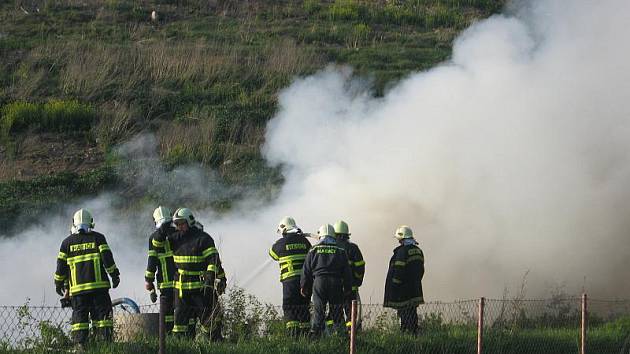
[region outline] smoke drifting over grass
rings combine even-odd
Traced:
[[[494,16],[471,26],[454,43],[452,59],[433,69],[409,76],[380,98],[373,98],[365,82],[354,80],[349,68],[330,67],[316,75],[298,80],[280,94],[280,111],[269,123],[263,153],[271,164],[281,164],[287,182],[271,206],[254,199],[242,201],[231,214],[220,216],[208,211],[196,210],[197,217],[216,240],[231,283],[241,284],[264,300],[279,303],[281,295],[277,267],[268,266],[267,248],[276,240],[275,225],[282,216],[291,214],[305,231],[312,231],[322,224],[344,218],[350,225],[353,240],[359,244],[367,261],[366,281],[362,291],[363,302],[380,302],[390,251],[397,245],[391,235],[399,224],[410,224],[426,255],[425,297],[428,301],[501,295],[504,287],[518,288],[522,275],[529,270],[527,296],[539,296],[556,284],[566,284],[568,293],[584,289],[596,297],[626,297],[630,291],[630,244],[629,240],[630,180],[630,78],[628,14],[630,2],[610,0],[603,2],[571,1],[529,1],[513,6],[509,15]],[[113,291],[113,296],[130,295],[145,303],[142,275],[146,257],[147,227],[153,204],[138,212],[136,224],[111,212],[108,196],[67,208],[51,219],[47,229],[26,228],[22,235],[1,243],[0,268],[17,270],[4,277],[8,284],[25,284],[17,289],[5,287],[0,294],[0,303],[20,303],[27,295],[38,301],[45,287],[46,303],[56,302],[52,281],[54,258],[73,211],[81,207],[93,208],[98,230],[107,235],[122,273],[121,289]],[[191,180],[205,199],[222,192],[223,187],[206,177]],[[193,196],[182,195],[169,200],[173,208],[187,205]],[[174,176],[160,169],[159,174],[172,184]],[[181,176],[194,176],[190,169],[181,169]],[[144,141],[140,146],[152,146],[156,142]],[[38,259],[25,258],[24,254],[36,254]]]

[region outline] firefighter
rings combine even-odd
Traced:
[[[149,237],[149,246],[147,268],[145,274],[145,286],[146,290],[151,292],[151,299],[153,303],[157,300],[154,282],[157,276],[157,287],[160,292],[160,307],[166,309],[165,318],[166,329],[168,333],[172,331],[174,320],[173,310],[174,292],[174,278],[176,270],[168,236],[176,231],[172,224],[172,215],[170,209],[160,206],[153,211],[153,218],[156,229]],[[157,241],[160,239],[164,241]]]
[[[311,336],[316,337],[320,336],[325,326],[325,315],[326,305],[329,305],[329,315],[333,322],[333,328],[338,332],[343,326],[343,306],[344,296],[349,296],[352,290],[352,276],[346,253],[343,249],[337,246],[334,236],[334,229],[332,225],[324,224],[317,232],[320,239],[319,243],[310,249],[306,257],[301,282],[301,292],[304,297],[313,297],[314,312],[311,327]]]
[[[400,320],[402,332],[414,334],[418,331],[418,322],[417,307],[424,303],[422,286],[421,281],[424,274],[424,255],[417,242],[414,238],[412,230],[409,226],[403,225],[396,230],[394,237],[399,240],[400,246],[394,249],[392,259],[391,257],[385,285],[384,306],[396,309]]]
[[[352,274],[352,292],[344,298],[344,309],[347,329],[350,329],[351,323],[351,308],[352,300],[360,301],[359,292],[359,288],[362,284],[365,271],[365,262],[358,246],[354,243],[349,241],[350,234],[348,225],[344,220],[339,220],[334,225],[335,236],[338,247],[343,248],[347,254]]]
[[[300,279],[304,262],[306,255],[311,248],[311,244],[307,239],[292,217],[284,217],[278,224],[277,232],[283,236],[273,244],[269,251],[270,257],[279,263],[280,271],[280,279],[283,289],[283,300],[282,304],[284,317],[286,324],[287,333],[291,336],[297,336],[301,334],[305,334],[309,331],[310,327],[309,299],[302,296],[300,292]]]
[[[57,260],[57,266],[54,277],[56,292],[61,296],[69,295],[73,311],[71,322],[71,332],[74,343],[80,346],[84,345],[88,338],[90,324],[89,319],[91,318],[93,333],[98,337],[107,341],[111,340],[113,327],[111,299],[109,295],[110,281],[114,289],[120,284],[120,273],[114,261],[113,255],[104,235],[93,230],[95,224],[91,215],[86,209],[79,209],[73,216],[71,230],[71,234],[62,241]]]
[[[222,341],[220,314],[218,298],[224,292],[227,280],[220,259],[219,254],[212,237],[196,226],[196,221],[191,211],[187,208],[179,208],[172,217],[177,231],[168,237],[173,255],[174,262],[178,273],[175,280],[174,321],[173,334],[180,335],[194,336],[194,320],[198,320],[205,331],[209,332],[212,341]]]

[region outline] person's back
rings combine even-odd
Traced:
[[[81,209],[74,214],[73,220],[72,233],[62,241],[57,259],[57,266],[54,278],[57,293],[61,296],[69,295],[73,311],[71,329],[74,342],[78,344],[86,343],[89,333],[90,317],[95,334],[107,340],[111,340],[113,325],[111,300],[109,295],[110,282],[107,273],[111,277],[114,288],[118,286],[120,273],[113,259],[113,255],[104,235],[92,230],[94,226],[93,218],[87,210]],[[67,290],[67,294],[63,293]]]
[[[307,332],[310,327],[309,299],[302,296],[300,292],[300,278],[302,274],[304,261],[308,252],[311,247],[310,243],[296,224],[294,219],[290,217],[285,217],[279,222],[277,232],[283,236],[275,242],[269,250],[269,254],[271,258],[278,262],[280,269],[280,280],[282,284],[283,297],[282,302],[284,319],[286,328],[289,335],[294,336]]]
[[[384,306],[396,309],[401,320],[401,330],[414,333],[417,331],[417,306],[424,303],[423,291],[421,282],[424,274],[424,254],[413,237],[413,232],[408,226],[402,225],[396,232],[396,238],[399,239],[400,245],[396,247],[390,260],[388,272],[385,285]]]
[[[330,225],[323,225],[318,232],[322,240],[310,250],[306,258],[301,283],[302,293],[307,296],[312,294],[313,298],[314,311],[311,331],[316,335],[320,335],[324,328],[325,312],[326,304],[330,304],[330,316],[336,328],[340,329],[343,322],[343,315],[342,310],[344,295],[351,291],[352,283],[352,277],[346,253],[343,249],[337,246],[334,237],[334,228]]]

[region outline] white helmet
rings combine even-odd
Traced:
[[[73,217],[73,221],[71,229],[71,232],[74,234],[79,232],[79,230],[83,230],[85,232],[90,231],[88,230],[93,229],[95,224],[92,216],[90,212],[85,209],[80,209],[74,213]]]
[[[171,212],[167,207],[159,206],[154,210],[153,214],[153,218],[156,228],[158,228],[165,223],[169,223],[172,221]]]
[[[344,221],[342,220],[338,220],[334,225],[335,234],[338,235],[350,235],[348,224]]]
[[[278,233],[283,234],[290,230],[297,228],[296,222],[295,221],[292,217],[288,216],[286,216],[278,223],[277,232]]]
[[[195,219],[193,215],[191,210],[187,208],[180,208],[174,213],[173,218],[173,222],[178,222],[176,221],[184,220],[187,222],[188,226],[193,226],[195,223]]]
[[[325,224],[321,226],[317,232],[318,235],[320,239],[328,236],[333,237],[335,237],[335,230],[333,226],[329,224]]]
[[[412,230],[409,226],[405,225],[401,225],[396,231],[394,235],[395,238],[399,240],[406,239],[413,239],[413,232]]]

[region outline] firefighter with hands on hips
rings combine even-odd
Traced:
[[[351,308],[352,300],[360,301],[359,288],[362,284],[365,271],[365,262],[358,246],[354,243],[349,241],[349,237],[351,234],[347,223],[342,220],[338,220],[334,225],[335,238],[338,246],[346,251],[352,275],[352,291],[344,299],[344,309],[347,329],[350,329],[351,323]],[[360,327],[360,322],[357,320],[357,327]]]
[[[225,290],[227,280],[213,238],[196,225],[196,221],[189,208],[179,208],[174,214],[172,219],[177,231],[166,237],[173,253],[173,258],[177,273],[175,280],[174,313],[174,324],[173,331],[174,335],[195,336],[194,320],[198,319],[202,327],[210,336],[213,341],[222,340],[220,312],[218,298]],[[163,242],[163,238],[159,236],[158,241]]]
[[[422,286],[421,282],[425,271],[424,264],[424,256],[422,251],[418,246],[418,242],[414,239],[412,230],[409,226],[403,225],[396,230],[394,237],[398,240],[400,244],[394,251],[389,263],[389,268],[386,279],[384,299],[384,307],[388,307],[396,309],[401,325],[401,331],[413,334],[417,333],[418,329],[418,322],[417,307],[424,302]]]
[[[174,316],[173,311],[175,276],[176,270],[168,236],[177,231],[172,225],[172,215],[170,209],[160,206],[153,211],[153,220],[155,224],[155,231],[149,236],[149,244],[147,268],[145,272],[145,289],[150,292],[152,302],[157,302],[157,296],[154,282],[157,278],[157,287],[160,292],[159,298],[162,308],[166,309],[165,317],[166,331],[171,333],[174,323]]]
[[[302,296],[300,292],[300,279],[305,258],[308,252],[311,248],[311,244],[307,239],[292,217],[286,216],[278,223],[277,232],[283,236],[273,244],[269,251],[270,257],[279,263],[280,271],[280,279],[283,289],[283,300],[282,305],[284,318],[286,322],[287,333],[291,336],[297,336],[301,334],[305,334],[309,331],[310,327],[309,299]]]
[[[114,261],[113,255],[104,235],[93,230],[95,225],[92,215],[86,209],[79,209],[73,216],[71,230],[71,234],[62,241],[57,258],[57,265],[54,280],[57,294],[61,296],[69,295],[72,308],[71,331],[73,342],[81,347],[87,342],[90,328],[90,318],[94,335],[100,339],[111,341],[113,327],[111,299],[109,295],[110,281],[113,288],[118,287],[120,280],[120,273]]]
[[[339,332],[343,326],[343,310],[344,296],[349,296],[352,290],[352,276],[346,252],[338,246],[334,237],[334,227],[329,224],[323,224],[317,232],[320,239],[319,243],[311,248],[306,257],[301,280],[301,292],[304,297],[312,297],[314,309],[310,335],[317,337],[321,335],[325,327],[326,305],[329,305],[330,317],[333,322],[333,328]]]

